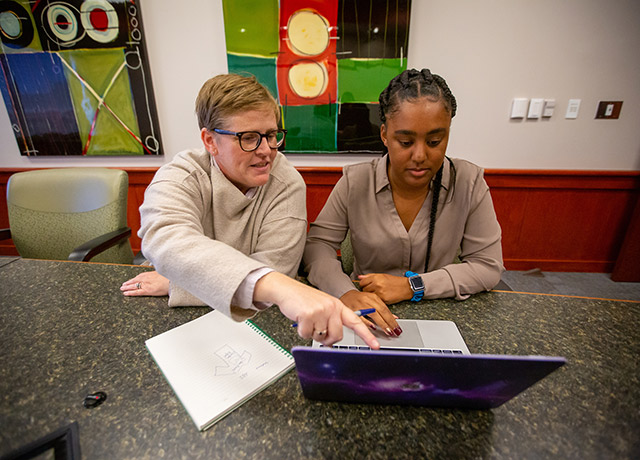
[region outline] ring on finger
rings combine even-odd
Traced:
[[[140,290],[141,288],[141,282],[137,282],[135,286],[136,288],[136,289]]]
[[[316,334],[321,337],[325,336],[327,333],[326,329],[321,331],[316,331]]]

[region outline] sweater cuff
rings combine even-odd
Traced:
[[[169,307],[197,306],[207,306],[204,302],[192,294],[188,291],[182,288],[174,283],[170,282],[169,293],[169,301],[168,303]]]
[[[255,315],[256,311],[261,311],[273,305],[271,302],[253,302],[253,294],[257,281],[264,276],[274,270],[267,267],[263,267],[250,272],[240,285],[233,296],[230,313],[233,319],[237,321],[242,321]],[[170,282],[169,295],[169,307],[196,306],[206,306],[206,304],[188,291],[175,284]]]

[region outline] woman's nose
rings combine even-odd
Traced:
[[[426,144],[421,143],[417,143],[416,142],[414,150],[413,148],[412,158],[416,163],[420,163],[424,161],[428,158],[428,148]]]
[[[260,143],[255,151],[257,155],[258,154],[262,155],[266,155],[270,154],[272,149],[271,148],[268,144],[267,139],[265,136],[260,139]]]

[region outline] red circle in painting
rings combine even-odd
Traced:
[[[89,17],[91,25],[98,31],[105,32],[108,28],[109,23],[109,19],[105,10],[96,8],[89,12]]]

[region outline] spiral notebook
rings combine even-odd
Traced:
[[[294,360],[290,353],[278,344],[251,321],[236,322],[215,310],[194,320],[147,340],[146,347],[199,430],[204,431],[271,384],[294,367]]]

